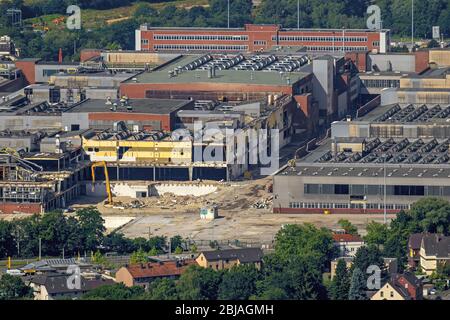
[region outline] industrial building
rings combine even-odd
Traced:
[[[301,130],[297,121],[299,110],[297,102],[290,96],[286,95],[278,99],[271,105],[256,102],[251,104],[223,105],[214,106],[214,103],[198,102],[194,109],[187,109],[179,110],[174,114],[175,120],[175,128],[187,130],[185,137],[180,137],[169,130],[156,130],[156,126],[142,127],[138,125],[134,127],[125,121],[120,121],[101,132],[92,132],[84,134],[82,143],[85,153],[89,156],[91,161],[105,161],[110,169],[109,175],[112,179],[131,180],[191,180],[200,179],[223,180],[233,180],[243,175],[249,168],[249,160],[247,155],[243,163],[236,161],[236,146],[238,134],[247,135],[249,130],[256,129],[270,130],[275,129],[279,131],[279,147],[281,148],[290,143],[296,133],[308,134],[305,129]],[[194,131],[194,123],[201,125],[200,131],[210,128],[218,129],[221,134],[211,136],[205,131],[204,135],[198,138],[199,131]],[[192,106],[194,101],[162,100],[175,106]],[[226,139],[226,129],[237,129],[235,139]],[[202,156],[210,149],[215,151],[211,159],[206,159]],[[151,98],[141,102],[152,102]],[[269,139],[268,149],[273,141]],[[167,114],[168,120],[173,116]]]
[[[190,100],[162,99],[129,99],[125,97],[121,99],[113,99],[109,98],[104,100],[96,99],[87,99],[73,105],[64,114],[62,121],[63,127],[68,131],[81,130],[91,128],[97,130],[113,129],[114,125],[121,121],[131,128],[135,131],[144,130],[156,130],[171,131],[175,129],[176,115],[179,110],[194,110],[194,101]]]
[[[27,97],[23,95],[18,95],[11,99],[7,98],[4,102],[0,102],[0,130],[10,130],[19,131],[23,130],[28,131],[53,130],[62,130],[62,113],[69,108],[67,104],[51,104],[46,101],[35,103],[31,103]]]
[[[119,127],[120,131],[107,130],[97,134],[94,133],[83,138],[83,148],[85,152],[90,158],[91,161],[106,161],[110,171],[109,175],[112,179],[119,180],[193,180],[201,177],[202,168],[212,168],[212,172],[217,167],[216,175],[222,178],[227,178],[223,174],[222,169],[226,172],[226,163],[218,164],[196,164],[194,169],[193,156],[193,141],[173,141],[169,135],[162,132],[132,132],[124,128]],[[105,177],[99,176],[99,180]]]
[[[87,180],[88,175],[89,161],[85,161],[80,147],[61,149],[58,138],[51,152],[26,152],[22,151],[18,152],[12,149],[3,149],[0,154],[0,212],[5,214],[22,213],[35,214],[66,207],[72,200],[85,193],[84,186],[79,182]]]
[[[403,139],[401,138],[444,139],[450,137],[450,104],[431,104],[427,105],[421,104],[394,104],[377,107],[372,111],[361,117],[350,121],[337,121],[331,124],[331,133],[332,137],[356,138],[390,138]]]
[[[273,212],[278,213],[362,213],[396,213],[410,208],[412,204],[425,196],[438,197],[450,200],[450,163],[448,139],[424,139],[336,138],[322,145],[295,164],[282,169],[274,177],[274,197]]]
[[[88,49],[83,49],[80,55],[81,64],[91,61],[101,62],[108,70],[119,71],[140,71],[157,67],[162,65],[174,59],[180,54],[146,52],[142,51],[118,50],[110,50]]]
[[[413,104],[450,104],[450,67],[441,67],[437,68],[433,67],[419,74],[416,73],[404,75],[398,79],[399,81],[398,86],[394,88],[386,88],[381,90],[381,96],[382,104],[385,105],[397,103],[404,104],[412,103]]]
[[[20,69],[24,75],[25,79],[27,80],[28,84],[43,83],[49,82],[50,76],[62,72],[66,72],[74,70],[79,67],[79,63],[56,62],[50,61],[44,61],[38,58],[27,58],[23,59],[20,59],[15,62],[16,67]]]
[[[278,58],[274,55],[255,55],[245,56],[241,54],[237,55],[207,55],[182,56],[168,64],[149,72],[143,72],[122,83],[120,87],[121,95],[125,95],[131,98],[167,98],[203,100],[242,101],[249,101],[261,99],[265,99],[270,95],[279,95],[288,94],[293,95],[306,93],[312,90],[311,86],[312,74],[298,71],[301,67],[309,62],[307,56]]]
[[[242,28],[164,28],[158,27],[154,28],[144,23],[135,33],[135,50],[140,51],[163,52],[256,52],[269,51],[276,47],[304,47],[307,51],[332,52],[365,51],[373,51],[383,53],[389,51],[390,39],[390,30],[318,29],[289,29],[283,28],[279,25],[259,25],[247,24]]]

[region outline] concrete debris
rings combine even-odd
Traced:
[[[258,209],[269,209],[272,207],[272,203],[273,197],[271,196],[264,199],[256,201],[252,206],[253,208]]]
[[[192,195],[184,195],[168,191],[172,190],[161,183],[160,189],[155,191],[165,191],[152,193],[146,197],[132,198],[128,196],[114,196],[114,205],[119,206],[132,211],[136,214],[149,214],[160,213],[162,209],[176,213],[193,213],[197,214],[201,208],[214,204],[219,204],[219,210],[226,212],[242,212],[246,210],[251,210],[270,211],[272,208],[272,181],[268,178],[261,180],[250,181],[243,183],[237,183],[205,181],[199,183],[199,187],[208,187],[212,186],[217,189],[216,191],[196,196]],[[119,213],[119,211],[107,206],[101,206],[103,212],[112,214]],[[176,187],[170,186],[173,190],[177,190]]]

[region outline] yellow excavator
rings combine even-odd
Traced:
[[[107,163],[104,161],[98,161],[100,162],[96,162],[92,163],[91,167],[92,183],[92,191],[94,191],[95,185],[95,168],[99,167],[103,167],[104,169],[105,180],[106,186],[106,191],[108,196],[108,200],[107,204],[112,205],[113,203],[111,187],[107,167]]]

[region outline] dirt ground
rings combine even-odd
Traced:
[[[169,193],[159,197],[152,197],[138,200],[122,197],[113,199],[117,203],[115,208],[105,207],[103,203],[103,199],[87,197],[81,198],[74,207],[82,207],[90,205],[95,205],[105,217],[137,217],[132,221],[127,223],[120,230],[128,237],[144,237],[160,235],[169,236],[180,235],[185,238],[208,241],[213,240],[237,240],[262,243],[267,243],[272,241],[277,231],[285,224],[291,224],[312,223],[318,227],[337,228],[339,219],[347,219],[357,226],[361,234],[365,235],[365,225],[372,220],[383,222],[383,215],[366,215],[344,214],[334,215],[312,214],[273,214],[271,204],[271,177],[258,180],[227,183],[206,181],[201,183],[217,185],[217,191],[202,197],[178,196]],[[219,218],[213,221],[201,220],[199,214],[200,207],[217,203],[219,210]],[[388,219],[394,218],[391,214]]]

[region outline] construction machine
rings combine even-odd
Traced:
[[[99,161],[97,162],[93,162],[91,166],[92,184],[92,191],[94,191],[95,187],[95,168],[99,167],[103,167],[104,169],[105,181],[106,187],[106,191],[108,196],[108,200],[107,204],[112,205],[113,205],[112,193],[110,183],[109,176],[107,168],[107,163],[104,161]]]

